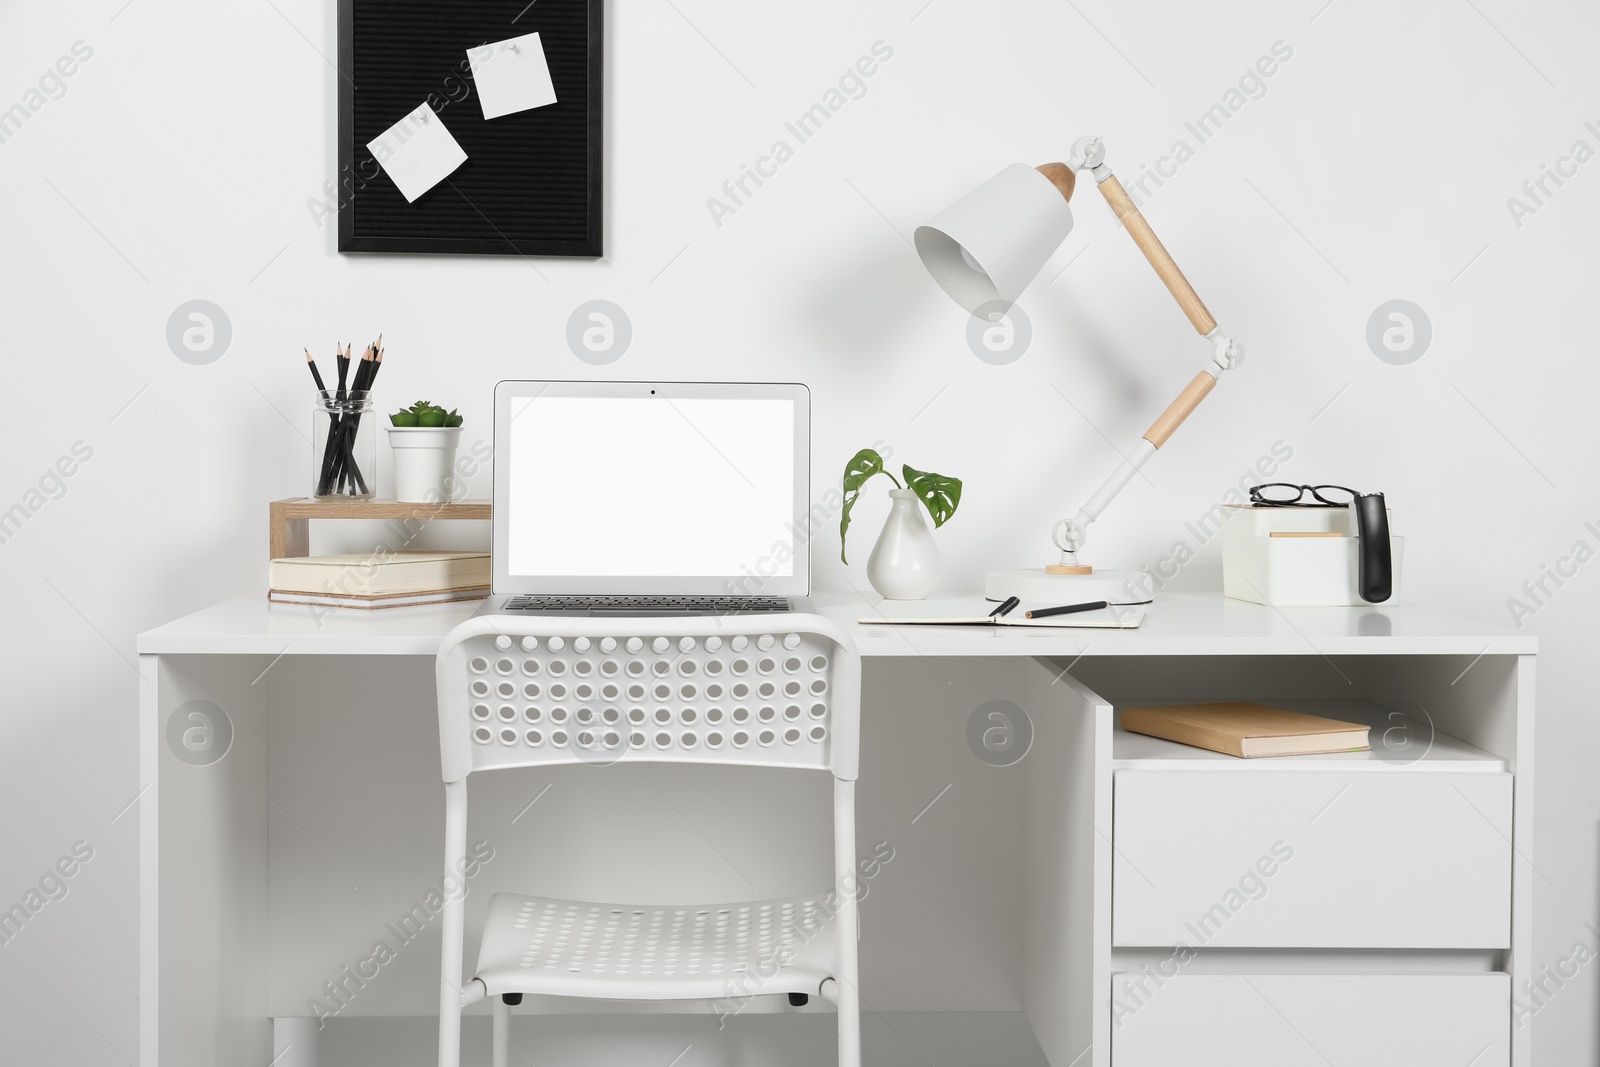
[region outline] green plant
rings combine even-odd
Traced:
[[[448,411],[425,400],[420,400],[408,408],[390,415],[391,424],[396,427],[456,427],[462,424],[463,418],[453,409]]]
[[[919,471],[907,465],[902,466],[904,484],[885,468],[883,457],[873,448],[865,448],[855,454],[846,465],[843,480],[845,495],[840,527],[841,547],[841,561],[848,565],[845,541],[852,510],[866,482],[877,474],[884,474],[899,488],[910,488],[927,510],[937,529],[954,515],[960,502],[962,487],[961,480],[931,472]]]

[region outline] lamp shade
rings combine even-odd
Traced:
[[[915,247],[935,279],[956,302],[973,314],[999,319],[1068,235],[1072,226],[1071,209],[1059,188],[1038,169],[1019,163],[1008,166],[914,232]]]

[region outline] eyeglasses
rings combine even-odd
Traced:
[[[1268,483],[1250,488],[1249,495],[1253,507],[1349,507],[1359,494],[1354,490],[1339,485],[1297,485],[1289,483]],[[1307,500],[1307,493],[1313,499]]]

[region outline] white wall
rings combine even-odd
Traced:
[[[1600,13],[1578,2],[1310,0],[1120,5],[1104,0],[902,0],[759,6],[715,0],[612,3],[607,26],[607,256],[602,262],[340,257],[306,205],[335,174],[333,4],[316,0],[98,0],[72,5],[8,0],[0,8],[0,109],[9,107],[80,40],[94,53],[0,148],[5,225],[0,271],[5,433],[0,506],[43,504],[0,548],[0,577],[15,607],[5,624],[0,905],[9,906],[80,839],[94,857],[0,955],[0,1059],[113,1065],[136,1050],[136,818],[117,815],[136,797],[134,633],[226,596],[262,594],[266,500],[306,491],[308,390],[298,351],[387,333],[386,404],[426,396],[462,407],[469,441],[487,430],[491,383],[507,376],[802,380],[813,388],[818,492],[856,449],[883,437],[901,461],[967,478],[961,514],[939,534],[953,587],[974,587],[987,567],[1042,563],[1050,522],[1081,500],[1202,361],[1203,348],[1085,182],[1076,233],[1022,301],[1035,329],[1032,350],[1009,367],[982,363],[966,347],[964,316],[930,282],[907,241],[916,223],[1006,162],[1059,159],[1081,133],[1102,133],[1125,181],[1184,139],[1197,151],[1146,204],[1147,215],[1224,326],[1250,354],[1094,533],[1096,563],[1154,564],[1184,538],[1200,551],[1176,584],[1217,587],[1220,555],[1184,528],[1277,442],[1293,447],[1284,477],[1386,490],[1408,541],[1408,596],[1506,622],[1507,600],[1580,541],[1600,550],[1600,504],[1593,492],[1594,302],[1600,163],[1590,161],[1519,221],[1506,202],[1580,141],[1600,150],[1600,81],[1591,59]],[[1589,712],[1600,564],[1581,567],[1525,624],[1541,635],[1536,960],[1555,966],[1596,917],[1599,725]],[[720,227],[706,203],[880,40],[894,50],[866,87]],[[1587,964],[1533,1020],[1540,1062],[1590,1062],[1598,1052],[1596,968]],[[625,307],[635,340],[621,361],[594,372],[565,348],[567,315],[593,297]],[[1372,310],[1395,297],[1417,302],[1432,320],[1432,348],[1413,366],[1380,363],[1363,337]],[[207,367],[179,362],[164,339],[173,308],[196,297],[215,301],[232,321],[232,347]],[[1293,54],[1206,144],[1185,129],[1280,40]],[[821,586],[855,585],[884,507],[877,488],[858,516],[855,569],[841,568],[831,533],[813,553]],[[81,440],[93,453],[49,500],[27,494]]]

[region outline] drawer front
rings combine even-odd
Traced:
[[[1136,975],[1113,975],[1112,1067],[1326,1067],[1330,1064],[1357,1064],[1361,1067],[1414,1067],[1431,1064],[1483,1067],[1507,1067],[1510,1061],[1509,977],[1503,974],[1432,976],[1404,975],[1181,975],[1156,988],[1147,980],[1137,1003],[1122,990]]]
[[[1255,769],[1220,772],[1119,771],[1114,778],[1113,940],[1123,946],[1366,948],[1507,948],[1510,935],[1512,780],[1511,774],[1392,771],[1343,774]]]

